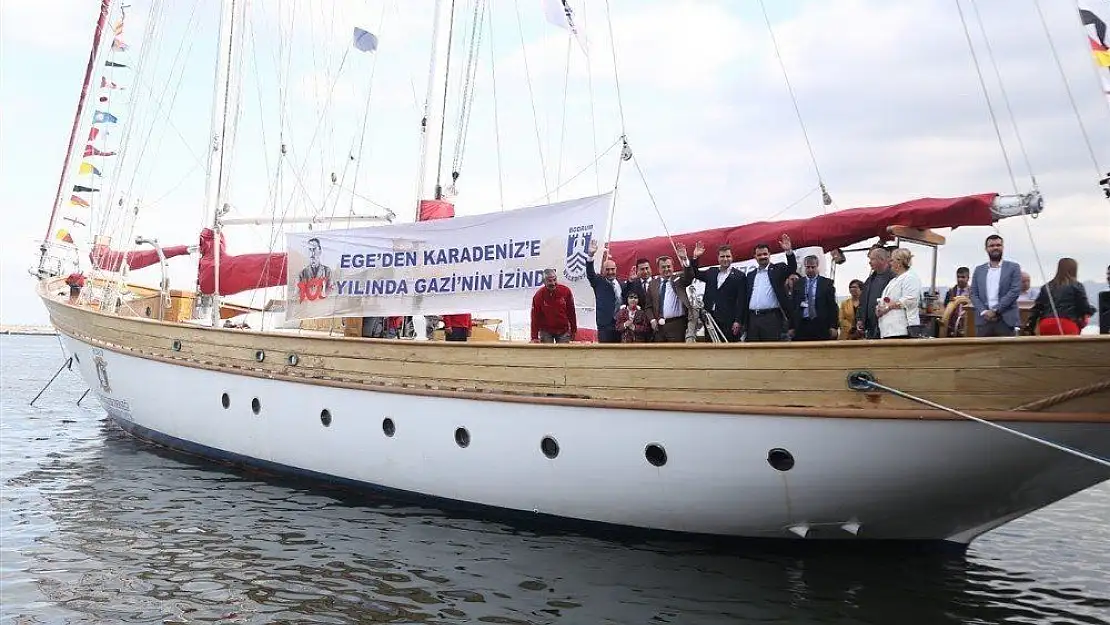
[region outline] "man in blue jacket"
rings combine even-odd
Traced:
[[[988,262],[978,266],[973,273],[970,295],[971,302],[975,310],[975,327],[976,336],[1013,336],[1020,323],[1017,301],[1021,291],[1021,266],[1015,262],[1003,260],[1003,238],[996,233],[986,238],[985,246],[988,257]]]
[[[602,273],[600,277],[595,270],[593,260],[598,247],[597,240],[592,238],[587,251],[589,260],[586,264],[586,275],[593,289],[595,298],[595,310],[598,339],[599,343],[620,343],[620,335],[615,326],[615,317],[622,303],[622,285],[616,277],[617,273],[616,263],[610,258],[605,258],[602,264]]]

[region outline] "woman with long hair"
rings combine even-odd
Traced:
[[[1084,286],[1077,280],[1078,267],[1076,259],[1065,257],[1059,260],[1056,274],[1041,290],[1030,313],[1027,329],[1041,335],[1078,335],[1086,323],[1086,319],[1096,311],[1089,301]]]

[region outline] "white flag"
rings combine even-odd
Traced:
[[[574,20],[573,11],[569,5],[568,0],[543,0],[544,10],[547,20],[551,23],[562,28],[567,29],[576,34],[577,31]]]

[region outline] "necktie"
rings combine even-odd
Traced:
[[[807,296],[807,318],[812,319],[816,317],[815,304],[815,296],[816,278],[809,278],[807,281],[806,298]]]
[[[660,296],[660,300],[659,304],[660,308],[659,315],[665,317],[664,313],[665,309],[665,297],[666,287],[669,281],[666,279],[661,280]]]

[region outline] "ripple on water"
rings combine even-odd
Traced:
[[[85,389],[74,376],[63,374],[32,409],[26,405],[57,367],[58,347],[53,339],[1,337],[4,417],[0,422],[3,541],[0,562],[3,623],[354,623],[677,623],[930,623],[1107,623],[1110,606],[1110,484],[1104,484],[986,535],[962,558],[898,554],[857,557],[829,554],[790,556],[675,542],[625,544],[584,537],[527,531],[376,499],[342,497],[228,472],[161,453],[124,435],[87,402],[73,406]]]

